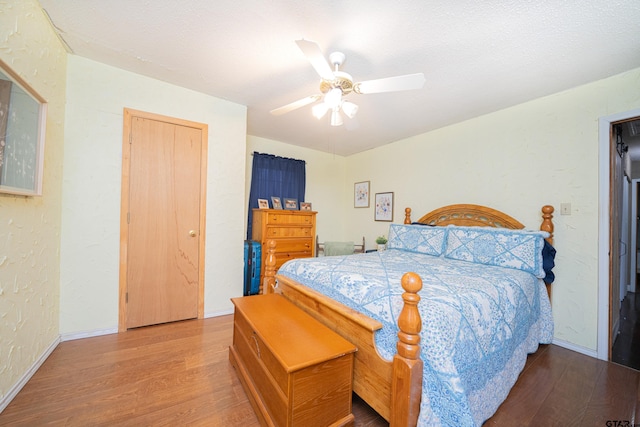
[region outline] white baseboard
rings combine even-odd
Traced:
[[[61,334],[61,342],[74,340],[99,336],[117,333],[119,328],[115,328],[99,329],[95,330],[78,332],[72,333]]]
[[[0,414],[17,395],[35,373],[41,366],[57,346],[60,342],[60,337],[56,337],[50,345],[45,350],[41,355],[22,376],[17,383],[12,386],[8,391],[6,395],[4,395],[0,401]]]
[[[597,358],[597,351],[573,344],[566,341],[554,338],[552,342],[553,344],[588,356],[592,357]]]
[[[61,342],[69,341],[79,339],[94,337],[111,334],[118,333],[118,327],[112,328],[100,329],[70,333],[61,334]],[[208,313],[205,313],[204,318],[216,317],[226,315],[233,314],[234,310],[231,307],[230,309]]]
[[[218,317],[220,316],[229,315],[234,313],[234,309],[232,308],[231,308],[227,310],[218,311],[204,314],[204,318]]]

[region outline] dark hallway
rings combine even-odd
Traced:
[[[614,362],[640,371],[640,294],[629,292],[621,303],[620,322],[619,332],[614,342],[611,359]]]

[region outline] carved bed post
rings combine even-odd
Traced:
[[[546,205],[542,207],[543,220],[540,226],[540,230],[548,232],[551,235],[545,239],[549,244],[553,245],[554,241],[554,235],[553,237],[554,229],[554,225],[552,221],[554,209],[554,207],[550,205]],[[551,284],[545,282],[546,287],[549,298],[551,301]]]
[[[263,281],[262,288],[259,293],[269,294],[274,292],[275,280],[276,269],[275,267],[276,263],[276,259],[275,252],[276,244],[275,240],[267,240],[267,256],[265,260],[265,272]]]
[[[411,208],[407,208],[409,207],[405,208],[405,215],[404,224],[411,224]]]
[[[543,220],[541,225],[540,230],[548,232],[550,235],[550,237],[546,239],[549,244],[553,245],[554,239],[553,232],[554,234],[554,225],[552,221],[554,209],[554,207],[550,205],[546,205],[542,207],[543,216]]]
[[[402,276],[401,283],[405,291],[402,296],[405,303],[397,321],[400,330],[398,334],[397,353],[394,357],[393,364],[390,427],[409,426],[416,426],[420,409],[423,369],[423,363],[420,357],[420,342],[421,318],[417,306],[421,296],[417,294],[422,287],[422,280],[416,273],[408,272]]]

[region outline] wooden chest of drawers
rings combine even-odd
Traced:
[[[261,274],[260,281],[260,293],[263,293],[264,266],[267,254],[267,241],[271,239],[276,240],[276,270],[285,262],[291,259],[315,256],[316,212],[310,211],[276,210],[272,209],[253,209],[252,239],[262,244]]]
[[[267,294],[231,299],[235,306],[233,344],[230,348],[229,357],[238,374],[261,424],[269,426],[340,426],[353,425],[354,419],[351,409],[353,367],[356,347],[278,294]]]

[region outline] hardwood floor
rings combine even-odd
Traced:
[[[185,425],[253,427],[259,424],[235,373],[228,360],[228,348],[232,339],[232,315],[202,320],[193,320],[137,329],[122,333],[61,343],[0,416],[0,426],[64,425],[69,426],[172,426]],[[640,420],[640,372],[612,363],[602,361],[549,344],[529,357],[521,376],[508,397],[486,426],[546,426],[550,425],[605,426],[608,420],[626,420],[632,425]],[[357,426],[387,426],[386,422],[356,397],[353,402]]]

